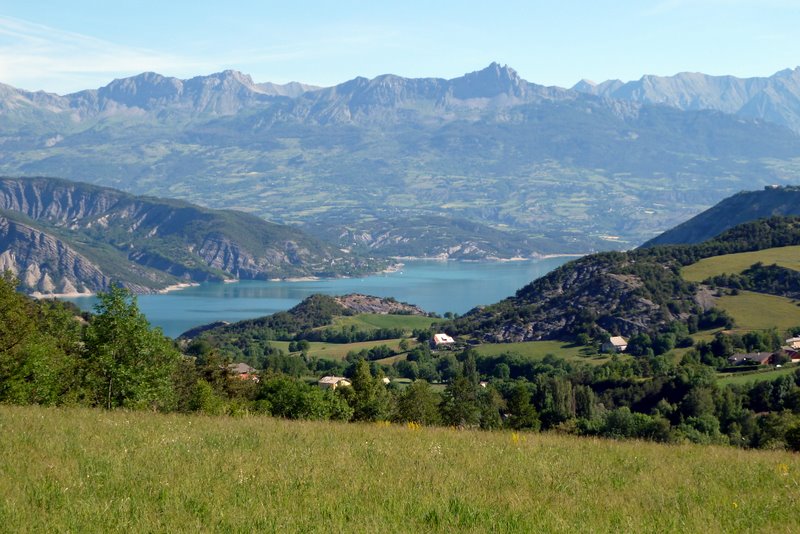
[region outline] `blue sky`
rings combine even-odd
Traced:
[[[685,70],[742,76],[763,76],[800,65],[800,0],[669,0],[439,1],[245,1],[168,0],[115,2],[87,0],[58,1],[0,0],[0,82],[23,88],[63,93],[104,85],[112,79],[150,71],[183,78],[235,68],[251,75],[257,83],[298,81],[328,86],[360,75],[370,77],[388,72],[409,77],[433,76],[450,78],[485,67],[493,60],[513,67],[527,80],[548,85],[571,86],[580,79],[637,79],[644,74],[671,75]]]

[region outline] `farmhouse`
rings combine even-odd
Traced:
[[[627,349],[628,341],[624,337],[620,336],[612,336],[609,340],[602,345],[602,350],[605,352],[623,352]]]
[[[456,341],[451,337],[444,333],[438,333],[433,335],[431,342],[432,347],[435,348],[453,345]]]
[[[347,378],[343,377],[333,376],[325,376],[318,380],[318,384],[322,389],[334,389],[334,390],[338,387],[346,387],[351,386],[351,382]]]
[[[737,353],[728,358],[728,362],[732,365],[742,365],[750,363],[750,364],[767,365],[773,361],[773,353],[759,352],[757,353]]]

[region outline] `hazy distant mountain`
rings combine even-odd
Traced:
[[[674,76],[666,77],[647,75],[638,80],[624,83],[619,80],[612,80],[597,84],[583,80],[574,86],[573,90],[585,93],[645,104],[661,104],[685,110],[713,109],[749,118],[759,118],[789,127],[800,133],[800,66],[793,70],[787,69],[768,77],[740,78],[730,76],[713,76],[700,73],[680,73]]]
[[[449,80],[438,78],[409,79],[388,74],[371,79],[357,78],[332,87],[271,86],[234,71],[181,80],[148,73],[112,82],[103,88],[62,96],[0,88],[0,173],[61,176],[117,187],[131,192],[182,198],[207,206],[237,208],[278,222],[304,225],[345,248],[373,253],[475,258],[632,247],[740,189],[793,181],[800,156],[800,137],[782,125],[706,109],[681,109],[571,90],[538,85],[523,80],[513,69],[493,63],[484,69]]]
[[[320,89],[320,87],[296,82],[290,82],[286,84],[277,84],[269,82],[255,84],[257,87],[266,94],[277,96],[285,96],[293,98],[301,95],[306,92]]]
[[[0,177],[0,269],[9,269],[18,275],[26,289],[47,294],[105,290],[114,280],[138,292],[149,292],[177,282],[319,276],[355,275],[379,268],[378,264],[359,259],[320,243],[296,229],[271,223],[245,213],[211,210],[180,201],[133,196],[113,189],[49,178],[16,179]]]

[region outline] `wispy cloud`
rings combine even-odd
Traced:
[[[125,77],[148,71],[180,77],[187,77],[219,71],[230,68],[247,70],[257,78],[260,74],[270,76],[270,67],[313,60],[324,62],[332,58],[391,46],[397,36],[395,32],[381,28],[366,31],[362,28],[331,28],[329,32],[262,46],[258,45],[242,46],[236,49],[200,40],[190,47],[191,53],[171,52],[125,45],[20,19],[0,16],[0,82],[30,90],[42,89],[63,94],[104,85],[114,78]],[[324,80],[300,80],[318,84]],[[281,79],[257,80],[256,81],[282,81]]]
[[[168,73],[180,70],[192,69],[196,72],[211,66],[207,63],[152,50],[126,46],[96,38],[18,19],[0,16],[0,81],[28,89],[46,89],[62,93],[87,88],[87,83],[98,82],[106,83],[112,78],[151,70]]]

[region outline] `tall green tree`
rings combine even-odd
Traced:
[[[441,401],[441,396],[431,388],[428,382],[424,380],[416,380],[404,390],[398,396],[392,420],[396,422],[413,422],[425,425],[438,425],[441,421],[441,417],[439,411],[439,405]]]
[[[139,408],[164,409],[169,407],[173,401],[172,376],[180,357],[170,340],[163,335],[160,329],[151,328],[146,318],[139,310],[135,297],[124,288],[114,285],[108,292],[99,294],[99,303],[93,308],[96,315],[89,325],[86,335],[86,371],[95,404],[111,408],[121,406]]]
[[[353,421],[377,421],[387,419],[390,413],[391,399],[390,395],[383,383],[378,378],[373,376],[370,369],[370,365],[365,359],[360,359],[356,364],[355,371],[352,378],[352,389],[348,399],[353,409]]]

